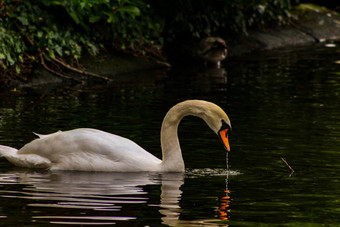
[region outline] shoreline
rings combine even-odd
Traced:
[[[293,46],[310,44],[334,40],[340,40],[340,14],[334,11],[332,11],[326,8],[310,4],[302,4],[297,7],[297,9],[302,16],[298,21],[290,23],[290,26],[281,28],[273,28],[250,32],[247,37],[241,38],[240,42],[230,46],[229,51],[230,55],[239,55],[257,50],[269,50],[287,46]]]
[[[336,12],[320,6],[309,4],[301,4],[295,9],[299,16],[299,20],[292,22],[287,27],[268,28],[249,32],[249,34],[237,40],[236,39],[227,44],[228,52],[228,56],[237,56],[255,51],[262,51],[291,46],[305,45],[328,41],[335,41],[340,40],[340,14]],[[172,62],[168,60],[162,60],[151,57],[139,57],[123,53],[115,52],[108,54],[108,53],[96,56],[85,56],[80,59],[80,63],[82,70],[108,78],[113,81],[126,74],[149,70],[160,69],[169,69]],[[43,69],[37,69],[32,72],[34,76],[26,81],[16,81],[3,87],[27,87],[51,83],[60,83],[66,80],[51,73]],[[183,63],[189,64],[194,60],[191,48],[187,54],[189,58],[184,57]],[[82,83],[92,79],[88,76],[74,74],[75,78],[79,79]],[[179,48],[175,52],[183,53],[183,49]],[[100,79],[92,77],[94,81],[101,81]]]

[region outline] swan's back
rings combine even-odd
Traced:
[[[94,129],[88,129],[78,129],[41,136],[37,139],[27,144],[18,151],[18,154],[35,154],[45,158],[51,161],[51,169],[70,170],[101,171],[148,171],[148,168],[155,168],[160,165],[161,160],[149,153],[132,141],[128,139],[102,131]]]

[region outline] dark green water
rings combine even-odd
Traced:
[[[0,225],[9,226],[84,225],[151,226],[308,226],[340,226],[340,44],[327,45],[323,43],[313,46],[288,48],[266,52],[261,52],[229,58],[222,69],[207,69],[199,66],[175,67],[170,71],[152,71],[129,75],[108,85],[58,85],[0,90],[0,144],[20,147],[34,138],[32,132],[45,133],[83,127],[96,128],[130,138],[160,158],[159,131],[161,122],[166,112],[173,104],[186,99],[203,99],[215,102],[227,111],[232,123],[231,151],[228,156],[229,172],[226,163],[226,154],[216,135],[208,129],[202,120],[191,117],[185,118],[180,126],[179,134],[187,170],[185,174],[129,173],[103,173],[35,171],[15,168],[4,159],[0,159]],[[293,174],[282,158],[294,169]]]

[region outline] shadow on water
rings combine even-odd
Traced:
[[[150,76],[127,74],[120,80],[106,85],[71,85],[39,86],[0,92],[0,144],[20,147],[35,137],[30,132],[47,133],[81,127],[93,127],[130,138],[160,158],[159,131],[163,116],[173,104],[186,99],[206,99],[214,102],[226,110],[232,122],[231,149],[228,160],[230,170],[242,173],[227,177],[225,151],[218,139],[200,119],[188,117],[183,120],[179,128],[179,136],[187,170],[184,175],[141,173],[136,174],[57,172],[40,172],[15,169],[5,160],[0,159],[0,224],[13,225],[29,225],[57,223],[64,224],[80,223],[115,224],[122,226],[198,226],[302,226],[337,225],[340,221],[339,199],[340,193],[340,139],[340,47],[338,43],[329,44],[321,43],[316,45],[281,49],[229,58],[220,69],[209,68],[198,65],[175,67],[169,71],[156,71],[144,72]],[[295,170],[293,174],[281,157]]]

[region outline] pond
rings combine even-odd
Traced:
[[[202,99],[211,101],[221,106],[230,117],[233,129],[230,140],[231,152],[227,154],[216,136],[201,119],[190,117],[184,118],[178,131],[186,167],[186,173],[119,173],[31,170],[14,167],[4,159],[0,159],[0,225],[9,226],[86,225],[149,226],[303,226],[338,225],[340,221],[340,43],[321,43],[310,46],[302,46],[259,52],[228,58],[219,70],[199,65],[176,65],[169,71],[157,70],[124,75],[105,85],[77,84],[55,84],[13,88],[0,91],[0,144],[19,148],[36,137],[32,132],[45,134],[60,130],[87,127],[96,128],[132,139],[154,155],[161,157],[159,132],[162,119],[171,106],[185,99]]]

